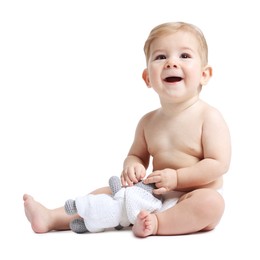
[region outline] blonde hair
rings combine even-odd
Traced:
[[[152,29],[146,41],[144,46],[144,50],[146,58],[146,62],[148,63],[148,60],[150,56],[150,47],[152,42],[156,39],[160,37],[169,35],[170,34],[175,33],[179,31],[183,31],[192,33],[196,38],[198,40],[199,46],[199,52],[202,62],[203,66],[207,65],[208,61],[208,48],[206,40],[201,30],[197,27],[195,25],[183,22],[172,22],[168,23],[164,23],[159,25]]]

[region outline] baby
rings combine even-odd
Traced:
[[[150,212],[144,209],[139,212],[131,230],[137,237],[145,237],[153,235],[167,235],[190,234],[195,232],[212,230],[218,225],[224,212],[225,204],[221,191],[223,184],[223,176],[229,169],[231,157],[231,141],[228,127],[220,112],[200,98],[201,91],[211,78],[213,69],[208,64],[208,47],[203,34],[199,28],[192,24],[181,22],[172,22],[157,25],[150,33],[145,43],[144,48],[146,59],[146,67],[142,74],[143,79],[148,88],[153,89],[158,95],[161,106],[153,111],[147,113],[140,120],[136,128],[134,140],[124,161],[121,176],[121,186],[131,186],[141,181],[145,184],[155,184],[154,194],[163,196],[163,205],[161,210],[157,212]],[[25,213],[35,232],[40,233],[47,232],[51,230],[68,230],[70,222],[79,216],[67,215],[63,207],[51,210],[45,207],[28,195],[24,195]],[[96,190],[90,194],[112,194],[110,187],[104,187]],[[152,172],[147,174],[147,169],[152,158]]]

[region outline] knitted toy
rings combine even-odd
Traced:
[[[151,212],[159,210],[162,206],[162,201],[151,193],[155,186],[151,184],[146,185],[140,182],[132,186],[122,187],[119,178],[116,176],[112,176],[109,180],[109,185],[112,191],[112,195],[104,194],[96,194],[98,195],[89,194],[84,196],[78,197],[74,200],[67,200],[65,203],[65,212],[69,215],[77,214],[81,217],[75,219],[70,222],[70,226],[71,230],[77,233],[94,232],[101,232],[108,228],[121,229],[135,223],[136,218],[141,209]]]

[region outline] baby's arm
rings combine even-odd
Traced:
[[[205,115],[202,130],[203,159],[194,165],[189,167],[183,168],[177,170],[177,189],[201,186],[206,185],[216,180],[228,171],[230,163],[231,155],[231,144],[229,131],[227,126],[221,114],[217,110],[210,108]]]

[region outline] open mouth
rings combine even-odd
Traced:
[[[163,80],[170,83],[178,82],[182,80],[182,77],[173,76],[171,77],[167,77]]]

